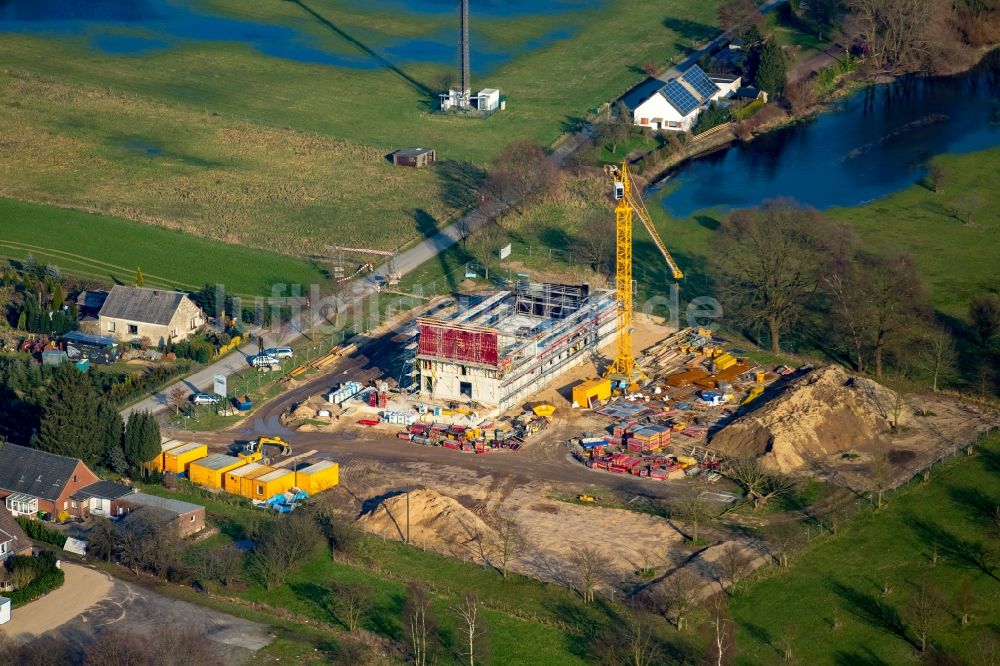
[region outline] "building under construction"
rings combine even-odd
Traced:
[[[586,360],[615,335],[617,306],[612,290],[591,290],[588,285],[572,285],[518,282],[513,290],[503,290],[473,297],[458,307],[418,320],[415,368],[420,396],[425,399],[478,405],[502,412],[513,407],[568,369]]]

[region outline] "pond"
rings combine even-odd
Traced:
[[[1000,145],[1000,52],[994,52],[975,70],[951,77],[911,77],[892,83],[868,87],[811,120],[761,136],[749,143],[736,145],[682,165],[662,186],[669,183],[668,193],[659,197],[660,203],[672,217],[687,217],[698,211],[711,208],[729,209],[755,206],[768,199],[786,196],[819,209],[837,206],[856,206],[906,188],[924,176],[928,158],[944,153],[967,153]]]
[[[304,24],[313,23],[314,30],[298,29],[295,24],[273,25],[216,12],[197,2],[174,0],[0,0],[0,32],[85,40],[89,47],[100,53],[121,56],[136,56],[204,42],[236,42],[271,57],[363,70],[383,67],[386,59],[397,65],[428,63],[455,66],[458,20],[455,0],[344,0],[349,4],[376,11],[395,11],[418,19],[430,17],[428,33],[418,39],[383,34],[371,29],[339,25],[337,12],[311,0],[280,0],[299,6]],[[476,23],[509,17],[552,16],[603,4],[603,0],[472,0],[471,60],[474,73],[485,74],[515,58],[576,34],[574,25],[561,26],[535,38],[497,44],[476,31]],[[454,28],[440,28],[449,13],[454,15]]]

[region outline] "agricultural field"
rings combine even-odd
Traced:
[[[271,295],[273,285],[285,283],[323,284],[329,279],[322,264],[279,254],[195,237],[170,230],[139,225],[124,219],[53,207],[0,199],[0,256],[21,261],[31,255],[40,263],[56,265],[64,274],[106,282],[130,283],[134,279],[137,266],[141,267],[146,285],[198,290],[205,284],[222,284],[233,293],[247,297]],[[287,290],[277,295],[287,295]]]
[[[649,60],[661,64],[715,33],[715,2],[680,0],[653,14],[642,0],[522,3],[490,7],[473,16],[473,86],[499,86],[508,98],[508,109],[486,120],[459,119],[430,113],[438,93],[453,79],[455,16],[437,4],[324,0],[250,4],[231,0],[197,0],[187,3],[150,0],[125,17],[97,15],[49,24],[22,2],[0,21],[0,101],[5,108],[0,121],[0,196],[109,214],[230,243],[298,255],[320,255],[333,244],[397,248],[439,227],[476,202],[471,193],[486,162],[514,137],[548,144],[594,107],[613,98],[643,77],[639,68]],[[393,150],[412,145],[432,145],[442,163],[420,172],[392,168],[385,156]],[[8,20],[22,12],[28,20]]]
[[[1000,645],[997,627],[1000,620],[1000,593],[995,556],[998,539],[994,510],[1000,500],[996,492],[1000,470],[1000,438],[994,435],[973,457],[954,460],[931,474],[930,482],[914,482],[900,490],[881,511],[863,515],[792,562],[789,569],[768,569],[760,580],[737,593],[731,604],[732,616],[740,627],[737,642],[741,664],[768,664],[780,660],[787,646],[798,664],[900,664],[915,660],[922,627],[929,626],[928,646],[960,658],[955,663],[992,664]],[[926,614],[920,591],[928,592],[934,604]],[[961,623],[964,612],[969,612],[969,624]]]

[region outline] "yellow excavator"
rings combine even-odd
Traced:
[[[265,459],[263,454],[264,446],[269,445],[278,447],[282,456],[287,456],[291,454],[292,450],[291,445],[279,436],[263,436],[246,443],[237,455],[248,463],[257,462],[269,463],[269,459]]]

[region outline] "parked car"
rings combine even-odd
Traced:
[[[249,361],[252,366],[256,368],[275,366],[280,364],[277,358],[268,354],[260,354],[255,356],[250,357]]]
[[[274,348],[269,348],[264,350],[263,355],[271,356],[278,359],[292,358],[293,354],[293,350],[289,347],[278,347]]]
[[[192,403],[202,405],[213,405],[218,403],[220,399],[218,396],[206,393],[194,393],[189,398]]]

